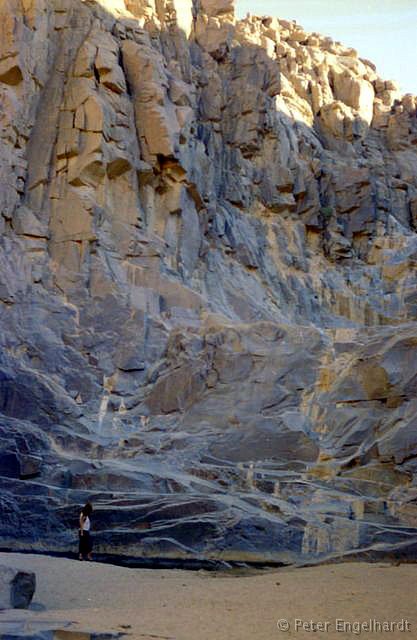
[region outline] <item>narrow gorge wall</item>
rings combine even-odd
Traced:
[[[372,64],[347,47],[281,19],[251,16],[238,22],[230,0],[3,0],[0,18],[0,433],[0,547],[66,552],[74,543],[78,506],[90,497],[95,501],[96,549],[102,553],[145,558],[294,562],[362,554],[372,557],[392,553],[415,558],[417,538],[417,291],[417,132],[416,97],[400,94],[394,82],[381,80]]]

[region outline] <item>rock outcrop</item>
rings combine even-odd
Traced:
[[[417,328],[417,132],[416,99],[379,77],[373,64],[332,39],[305,32],[297,23],[266,17],[235,18],[232,0],[3,0],[0,24],[0,341],[0,535],[2,548],[66,551],[74,543],[79,505],[89,497],[95,502],[95,549],[103,554],[145,558],[302,562],[355,554],[416,556],[417,545]]]
[[[0,610],[17,608],[20,609],[26,609],[30,604],[34,594],[36,586],[36,575],[32,572],[21,571],[11,567],[0,565]]]

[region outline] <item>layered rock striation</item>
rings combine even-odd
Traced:
[[[65,552],[75,540],[79,504],[91,497],[95,503],[96,550],[129,558],[196,559],[292,563],[366,554],[368,558],[393,553],[415,558],[417,545],[417,292],[417,124],[415,96],[402,96],[394,82],[381,80],[373,64],[330,38],[307,33],[297,23],[255,15],[236,20],[232,0],[3,0],[0,14],[0,432],[0,547]]]

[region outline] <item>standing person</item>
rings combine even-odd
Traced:
[[[93,508],[91,503],[88,501],[81,511],[79,519],[79,560],[83,560],[86,556],[88,560],[92,561],[92,543],[90,531],[91,527],[90,517],[93,511]]]

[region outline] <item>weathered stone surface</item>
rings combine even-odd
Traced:
[[[96,632],[89,629],[84,630],[74,623],[68,622],[50,620],[43,618],[38,619],[35,617],[24,617],[16,618],[16,612],[13,615],[3,610],[0,634],[0,640],[11,640],[19,638],[26,640],[117,640],[127,635],[122,632]]]
[[[200,559],[293,562],[363,553],[396,552],[415,557],[417,449],[415,387],[417,211],[416,97],[400,95],[395,83],[379,78],[374,66],[352,50],[288,21],[254,16],[236,21],[231,1],[60,0],[20,2],[9,0],[0,7],[0,534],[2,548],[66,551],[75,544],[78,506],[89,497],[95,502],[96,552],[159,561]]]
[[[34,594],[36,586],[36,578],[34,572],[26,572],[15,569],[11,567],[0,565],[0,610],[14,608],[24,609],[28,607]]]

